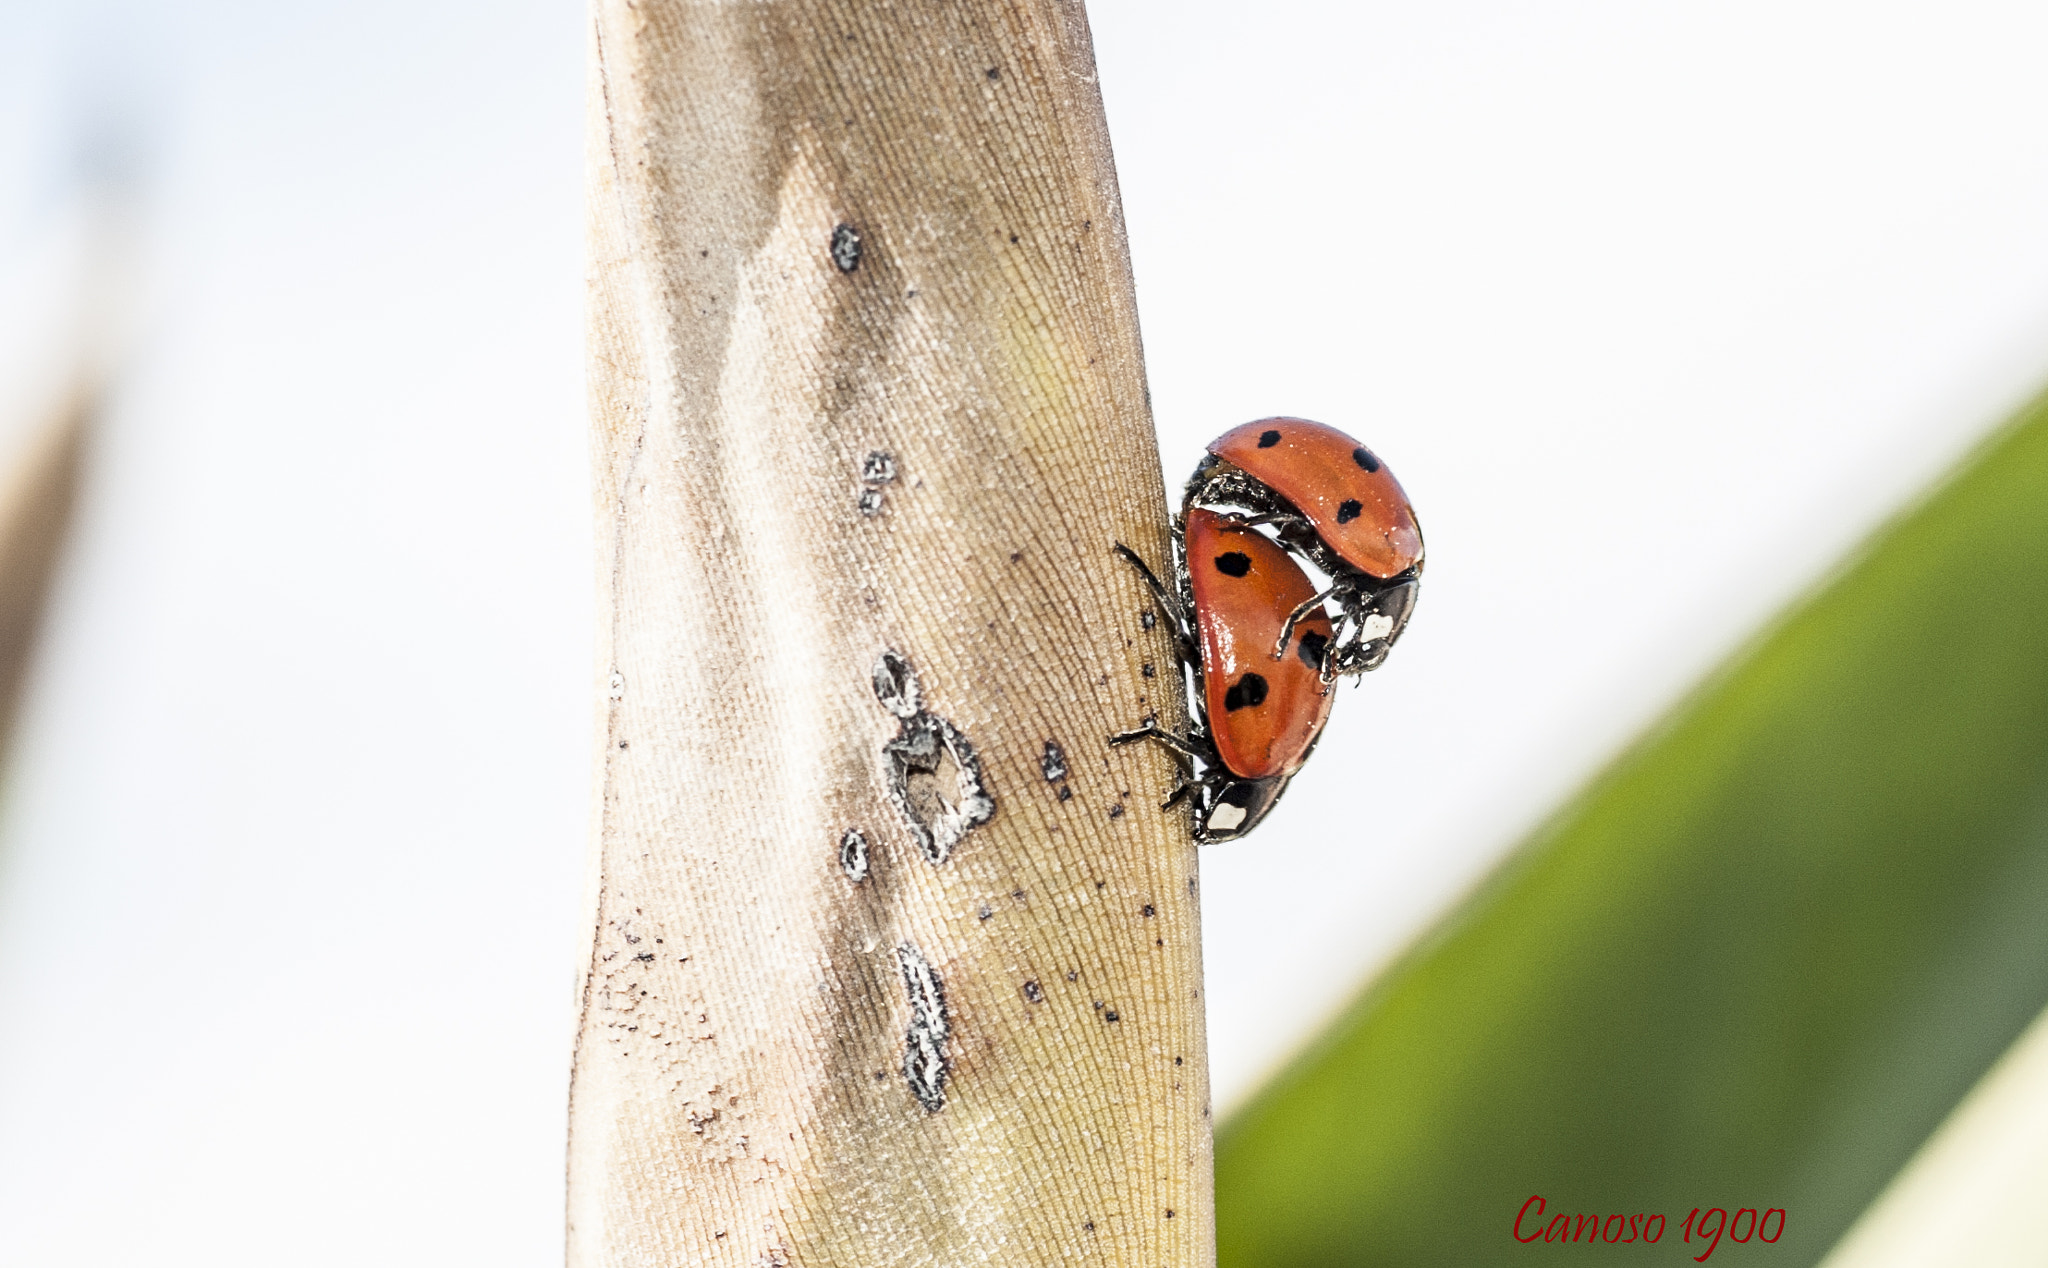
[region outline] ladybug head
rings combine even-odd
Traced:
[[[1278,800],[1288,781],[1287,775],[1261,779],[1247,779],[1223,773],[1209,786],[1208,793],[1197,805],[1196,838],[1202,843],[1213,843],[1234,840],[1254,829]]]
[[[1354,674],[1379,668],[1404,630],[1415,605],[1418,583],[1416,578],[1408,577],[1355,602],[1351,610],[1351,625],[1345,632],[1342,648],[1332,669],[1338,673]]]

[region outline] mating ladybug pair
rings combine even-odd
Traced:
[[[1335,428],[1297,418],[1272,418],[1240,426],[1212,442],[1189,482],[1173,530],[1173,587],[1170,591],[1134,552],[1119,542],[1115,550],[1140,572],[1175,631],[1177,657],[1194,682],[1189,733],[1175,736],[1151,721],[1137,730],[1109,737],[1113,745],[1150,739],[1173,751],[1186,770],[1161,808],[1190,798],[1198,843],[1232,840],[1250,831],[1272,808],[1319,738],[1333,701],[1334,679],[1378,668],[1408,621],[1418,590],[1424,547],[1412,506],[1394,476],[1368,449]],[[1298,560],[1304,560],[1330,579],[1319,591]]]

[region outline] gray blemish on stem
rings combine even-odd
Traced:
[[[897,472],[894,458],[889,452],[876,450],[868,453],[862,463],[861,480],[865,486],[857,494],[857,508],[863,516],[873,517],[881,512],[884,502],[884,496],[881,486],[893,481]]]
[[[869,865],[868,844],[863,834],[856,828],[850,828],[842,836],[839,847],[839,863],[846,875],[857,885],[868,876]]]
[[[830,245],[831,259],[840,272],[849,274],[856,270],[861,260],[863,246],[860,232],[850,223],[841,223],[834,228]]]
[[[948,721],[922,709],[916,673],[899,653],[884,650],[873,671],[873,688],[880,703],[900,720],[899,733],[882,746],[887,793],[920,850],[933,865],[943,864],[967,832],[993,818],[996,807],[972,744]]]
[[[897,947],[897,956],[910,1006],[910,1019],[906,1034],[906,1049],[903,1068],[912,1093],[928,1112],[937,1112],[944,1106],[944,1086],[948,1073],[947,1053],[948,1027],[942,983],[920,950],[907,940]]]

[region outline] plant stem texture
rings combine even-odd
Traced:
[[[574,1265],[881,1266],[1068,1263],[1205,1265],[1213,1261],[1210,1136],[1198,938],[1198,881],[1184,811],[1158,808],[1174,769],[1156,749],[1106,744],[1150,716],[1179,727],[1184,705],[1166,626],[1113,543],[1166,564],[1167,526],[1115,180],[1083,9],[1071,0],[930,4],[595,2],[592,28],[589,352],[600,553],[598,787],[570,1127],[569,1261]]]

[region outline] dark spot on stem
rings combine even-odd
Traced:
[[[850,274],[856,270],[861,260],[863,248],[861,235],[855,227],[847,222],[835,226],[830,243],[830,256],[836,267],[843,273]]]
[[[903,1068],[912,1093],[926,1111],[935,1113],[944,1107],[944,1086],[949,1072],[947,1055],[948,1027],[942,982],[921,951],[908,941],[898,945],[897,955],[910,1006],[910,1020],[906,1035],[906,1049]]]
[[[884,651],[872,672],[873,688],[880,703],[900,720],[899,733],[882,747],[886,791],[919,848],[933,864],[945,864],[953,848],[970,830],[992,819],[996,807],[973,746],[951,722],[922,709],[917,677],[906,659],[894,651]]]
[[[868,844],[864,835],[858,829],[850,828],[843,834],[839,848],[839,861],[843,871],[853,883],[858,884],[867,877],[869,865]]]

